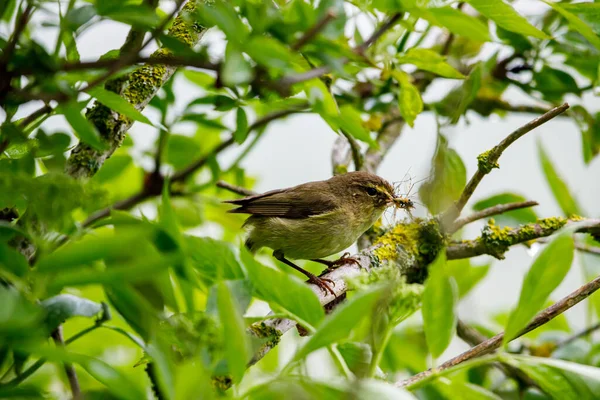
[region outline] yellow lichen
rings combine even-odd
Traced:
[[[491,170],[495,168],[499,168],[499,164],[495,161],[492,162],[490,159],[491,153],[492,155],[492,150],[488,150],[478,155],[477,159],[478,161],[478,166],[479,170],[486,174],[487,174],[492,171]]]

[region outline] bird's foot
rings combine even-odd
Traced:
[[[359,268],[361,267],[360,262],[356,259],[350,256],[350,253],[346,252],[337,260],[331,262],[331,265],[328,266],[329,269],[334,269],[348,263],[356,264]]]
[[[335,282],[331,279],[321,278],[315,275],[311,274],[311,276],[309,276],[308,282],[313,284],[319,287],[320,288],[327,294],[327,292],[331,293],[333,296],[337,297],[335,293],[330,285],[335,286]]]

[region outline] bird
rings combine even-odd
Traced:
[[[249,231],[244,245],[253,253],[264,247],[273,249],[273,257],[307,276],[309,282],[315,284],[327,293],[335,294],[330,285],[333,281],[321,278],[298,266],[289,259],[309,260],[323,264],[332,269],[347,262],[359,263],[346,253],[338,260],[333,261],[322,259],[348,248],[378,220],[387,207],[393,206],[405,209],[413,208],[413,201],[395,194],[393,186],[387,181],[377,175],[363,171],[356,171],[334,176],[326,180],[308,182],[292,187],[275,190],[239,199],[224,201],[238,207],[227,212],[231,213],[250,214],[242,226]]]

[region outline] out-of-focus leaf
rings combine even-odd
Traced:
[[[7,22],[9,22],[15,10],[17,1],[15,0],[8,0],[1,3],[0,4],[0,20]]]
[[[185,69],[183,72],[184,77],[191,82],[202,88],[207,88],[213,86],[215,82],[215,77],[207,73],[200,71]]]
[[[460,118],[467,110],[469,106],[476,98],[482,84],[483,68],[481,63],[477,63],[470,73],[462,86],[461,91],[460,103],[453,114],[452,119],[453,124],[457,123]]]
[[[583,156],[586,164],[589,164],[594,157],[600,152],[600,118],[599,120],[600,114],[596,114],[596,119],[583,107],[579,105],[575,105],[570,108],[569,111],[581,131],[582,139]]]
[[[46,135],[42,129],[38,129],[35,137],[38,143],[38,147],[35,151],[36,157],[43,157],[56,154],[61,154],[66,151],[69,145],[71,140],[70,136],[64,133],[54,133],[50,135]]]
[[[75,363],[81,366],[88,373],[100,382],[104,384],[110,391],[121,399],[130,400],[145,400],[146,396],[138,385],[130,380],[128,376],[115,369],[103,361],[85,355],[68,352],[60,348],[40,347],[31,349],[33,353],[54,362],[60,362]]]
[[[549,358],[534,357],[503,354],[502,359],[525,373],[533,380],[547,393],[559,394],[561,400],[595,399],[600,391],[600,369],[590,366]]]
[[[449,276],[453,277],[457,285],[459,298],[463,297],[483,279],[487,274],[490,268],[490,264],[479,266],[473,266],[469,260],[470,259],[460,259],[458,260],[449,260],[446,266],[446,270]]]
[[[297,361],[302,359],[312,352],[320,348],[331,345],[348,337],[351,330],[347,328],[353,326],[358,322],[358,319],[366,318],[372,315],[375,306],[377,302],[381,298],[383,291],[381,287],[376,287],[372,289],[359,292],[337,309],[318,326],[316,331],[304,345],[295,354],[292,362]]]
[[[228,43],[225,55],[225,59],[222,70],[222,74],[221,76],[224,84],[228,86],[232,86],[244,84],[250,82],[253,76],[253,71],[249,63],[242,54],[232,43]]]
[[[436,258],[430,265],[428,269],[429,275],[425,283],[425,288],[422,299],[422,312],[424,324],[424,329],[428,347],[433,357],[438,358],[448,346],[455,333],[457,320],[455,310],[458,295],[456,284],[447,271],[445,251],[441,250]]]
[[[173,134],[168,137],[166,149],[165,159],[167,163],[173,165],[173,168],[180,169],[188,165],[198,157],[202,150],[199,142],[193,138],[183,135]]]
[[[377,146],[376,142],[372,138],[368,130],[364,126],[359,112],[353,107],[349,105],[340,106],[340,115],[337,121],[341,129],[345,131],[357,139],[367,143],[372,146]]]
[[[213,119],[207,118],[204,114],[196,113],[186,113],[181,117],[181,121],[188,121],[197,123],[205,126],[212,129],[220,129],[224,130],[227,129],[220,121]]]
[[[366,377],[371,361],[372,355],[372,351],[370,346],[364,343],[352,342],[338,344],[337,348],[350,370],[358,377]]]
[[[571,230],[561,232],[538,254],[524,279],[518,304],[510,316],[505,330],[504,343],[506,344],[515,337],[520,330],[524,328],[531,319],[543,306],[547,298],[562,281],[568,272],[573,260],[574,246]]]
[[[480,386],[466,382],[462,382],[455,380],[450,380],[446,378],[442,378],[435,381],[435,388],[441,392],[447,400],[501,400],[501,397],[490,391]]]
[[[535,88],[543,94],[544,98],[550,101],[559,101],[568,93],[580,94],[580,90],[574,78],[568,73],[562,70],[552,68],[544,65],[540,71],[534,74]]]
[[[278,41],[272,38],[264,36],[250,38],[248,42],[244,44],[244,51],[254,59],[258,63],[268,68],[272,68],[287,72],[294,72],[295,58],[294,54],[286,47]]]
[[[538,217],[534,210],[530,207],[509,211],[496,216],[494,218],[498,225],[523,224],[535,222]],[[480,200],[473,205],[473,211],[480,211],[497,205],[527,201],[525,197],[512,193],[506,192],[494,195],[482,200]]]
[[[4,243],[0,243],[0,269],[3,269],[18,277],[22,277],[26,276],[29,271],[29,266],[27,261],[23,255],[15,249]],[[2,229],[0,226],[0,232]]]
[[[418,89],[410,81],[409,75],[400,70],[392,70],[392,75],[400,85],[400,88],[397,95],[398,99],[399,113],[412,128],[414,125],[414,121],[419,114],[423,111],[423,102]]]
[[[115,111],[133,120],[138,121],[153,126],[153,123],[124,98],[115,93],[97,86],[86,91],[87,93],[96,98],[101,103]]]
[[[122,174],[133,161],[132,157],[127,154],[125,155],[114,155],[105,161],[105,162],[101,169],[94,175],[93,179],[98,182],[101,183],[107,182],[117,178]]]
[[[542,0],[565,18],[569,22],[571,27],[578,32],[590,42],[595,47],[600,51],[600,38],[593,30],[593,29],[584,22],[578,17],[563,7],[562,4],[558,4],[550,1]],[[598,14],[598,7],[597,3],[594,11]],[[592,10],[592,7],[586,6],[588,7],[583,6],[588,10]],[[582,10],[581,6],[579,6],[578,10]]]
[[[248,338],[245,329],[242,313],[233,302],[233,296],[226,282],[221,281],[217,285],[217,299],[220,319],[223,327],[223,335],[227,340],[227,345],[225,348],[225,353],[228,365],[228,369],[232,376],[234,382],[239,382],[243,376],[248,362],[251,356]]]
[[[263,265],[256,261],[244,247],[241,251],[241,256],[251,282],[255,290],[255,296],[263,300],[280,307],[314,326],[323,319],[324,315],[323,309],[315,293],[303,282],[293,276]]]
[[[420,48],[413,48],[404,54],[397,57],[397,61],[400,63],[407,63],[415,65],[418,68],[423,70],[432,72],[443,77],[455,79],[463,79],[466,77],[448,64],[446,62],[444,57],[432,50]]]
[[[339,110],[336,101],[325,84],[320,80],[314,79],[304,83],[304,90],[310,104],[315,112],[319,113],[325,122],[327,122],[332,129],[337,132],[339,128]]]
[[[238,250],[230,243],[206,237],[185,236],[187,250],[190,254],[192,267],[196,269],[207,286],[211,286],[216,280],[223,279],[228,280],[245,279],[244,271],[240,262]]]
[[[5,344],[7,339],[20,340],[26,340],[32,337],[43,337],[47,333],[42,324],[43,312],[41,307],[28,301],[15,289],[0,285],[0,303],[2,306],[0,309],[0,338]]]
[[[422,201],[428,208],[431,213],[436,214],[444,210],[457,200],[466,184],[466,169],[460,157],[456,151],[448,147],[447,139],[439,134],[436,152],[434,156],[432,169],[429,180],[422,184],[419,190],[419,196]]]
[[[468,38],[475,41],[484,42],[490,41],[489,29],[487,25],[476,18],[450,6],[445,6],[447,7],[414,9],[416,14],[433,24],[446,28],[452,33]]]
[[[73,129],[76,136],[85,143],[98,150],[102,150],[106,145],[101,141],[99,134],[94,125],[93,125],[81,114],[79,105],[73,101],[57,106],[57,113],[63,114]]]
[[[244,23],[240,19],[238,14],[233,7],[228,1],[220,0],[208,3],[200,3],[197,5],[198,15],[201,18],[199,22],[208,27],[212,25],[218,26],[225,34],[229,41],[237,42],[241,44],[245,42],[248,35],[248,29]]]
[[[111,304],[137,334],[147,341],[155,335],[155,331],[158,325],[158,318],[154,307],[141,295],[129,285],[122,284],[122,282],[116,282],[104,286],[107,297]]]
[[[68,319],[74,317],[79,316],[91,318],[99,314],[103,309],[102,304],[83,298],[68,294],[62,294],[47,299],[41,302],[41,306],[45,309],[47,314],[46,321],[49,331],[53,330]]]
[[[581,209],[576,199],[572,195],[566,183],[560,176],[552,163],[550,158],[544,149],[542,143],[538,141],[538,154],[544,175],[549,186],[556,200],[565,216],[581,215]]]
[[[541,39],[549,39],[548,35],[538,29],[529,23],[524,17],[520,15],[508,4],[502,0],[467,0],[467,2],[483,15],[495,22],[499,26],[507,30],[521,34],[525,36],[532,36]]]
[[[161,18],[156,13],[153,9],[143,4],[123,4],[117,7],[96,7],[99,15],[120,22],[138,27],[150,29],[156,27],[161,22]],[[102,4],[101,0],[95,4]]]
[[[239,144],[243,143],[247,137],[249,132],[248,129],[248,123],[247,116],[245,110],[241,107],[239,107],[236,112],[236,129],[233,135],[236,142]]]

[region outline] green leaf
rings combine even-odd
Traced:
[[[247,137],[249,132],[248,129],[248,122],[245,110],[241,107],[239,107],[236,112],[236,129],[233,135],[235,141],[239,144],[243,143]]]
[[[595,399],[600,391],[600,369],[590,366],[549,358],[545,358],[515,355],[502,354],[502,360],[519,369],[539,385],[542,390],[547,393],[560,394],[560,400],[570,400]]]
[[[501,400],[501,398],[494,393],[478,385],[466,382],[461,382],[457,380],[450,380],[446,378],[441,378],[435,381],[435,388],[442,393],[445,399],[450,400]]]
[[[153,9],[143,4],[122,4],[117,7],[97,7],[99,15],[120,22],[138,27],[149,29],[156,28],[161,21],[161,19]],[[97,1],[97,5],[102,3],[101,1]]]
[[[206,237],[186,236],[185,240],[187,244],[186,246],[192,267],[196,269],[207,286],[211,286],[216,281],[220,279],[231,280],[244,279],[245,275],[239,257],[237,248],[231,243]]]
[[[292,362],[300,360],[315,350],[331,345],[342,340],[348,336],[350,332],[349,328],[357,324],[359,320],[373,315],[377,301],[382,298],[383,290],[379,286],[373,289],[362,291],[357,293],[345,303],[337,309],[318,326],[316,331],[302,347],[298,350],[293,358]]]
[[[183,76],[189,81],[202,88],[206,88],[214,86],[215,81],[215,77],[204,72],[187,69],[183,69]]]
[[[475,17],[467,14],[455,8],[449,7],[432,8],[428,8],[422,17],[432,23],[446,28],[453,33],[480,42],[486,42],[491,40],[488,26]]]
[[[414,127],[414,121],[418,115],[423,111],[423,102],[420,94],[417,88],[410,82],[410,78],[408,74],[399,69],[391,71],[392,76],[398,83],[400,87],[397,95],[399,103],[399,110],[401,115],[410,126]]]
[[[581,92],[575,79],[568,73],[562,70],[552,68],[546,65],[544,65],[540,71],[534,74],[534,86],[536,90],[540,91],[546,100],[551,101],[559,101],[566,95],[564,94],[573,93],[579,95]]]
[[[73,129],[75,134],[80,140],[98,150],[103,150],[105,146],[101,139],[97,130],[94,125],[90,122],[81,114],[79,105],[74,100],[57,107],[57,113],[63,114]]]
[[[452,124],[456,124],[464,113],[465,114],[468,108],[471,104],[476,99],[482,84],[483,70],[482,63],[477,63],[470,73],[462,86],[460,102],[453,115],[451,120]]]
[[[576,199],[572,195],[566,183],[558,173],[544,149],[541,141],[538,141],[538,154],[546,180],[553,194],[555,199],[559,205],[565,216],[581,215],[581,209]]]
[[[253,77],[253,70],[251,66],[240,51],[231,42],[227,44],[225,56],[225,61],[224,61],[221,73],[221,79],[226,86],[234,86],[249,83]]]
[[[541,39],[549,39],[550,37],[529,23],[524,17],[520,15],[508,4],[502,0],[467,0],[466,2],[472,6],[483,15],[495,22],[499,26],[509,31],[515,32],[527,36],[532,36]]]
[[[337,121],[340,128],[355,138],[369,144],[371,146],[377,146],[376,142],[372,138],[369,131],[363,126],[363,121],[359,112],[352,105],[345,105],[340,108],[340,115]]]
[[[244,247],[241,251],[241,257],[255,291],[255,296],[265,301],[283,308],[294,315],[314,326],[324,318],[324,312],[318,298],[315,294],[306,284],[295,277],[278,270],[265,266],[256,261]]]
[[[567,230],[560,233],[537,255],[524,279],[518,304],[509,317],[505,331],[504,340],[505,345],[518,334],[544,305],[549,296],[562,281],[570,269],[573,260],[574,244],[571,231]]]
[[[461,298],[465,296],[472,289],[486,276],[490,268],[490,264],[479,266],[473,266],[469,260],[470,259],[460,259],[456,260],[449,260],[447,263],[446,269],[449,276],[454,278],[458,289],[458,297]]]
[[[234,297],[226,282],[221,281],[217,285],[217,298],[219,315],[223,329],[223,337],[227,338],[227,345],[225,348],[225,354],[227,361],[228,369],[235,383],[239,382],[243,376],[248,362],[251,356],[248,339],[245,329],[244,321],[240,311],[233,301]]]
[[[553,2],[542,0],[565,18],[569,22],[571,27],[578,32],[590,42],[596,49],[600,50],[600,37],[596,34],[592,28],[575,15],[568,11],[560,4]],[[594,10],[597,16],[598,10],[598,4],[590,4],[590,6],[583,6],[588,10]],[[582,10],[581,5],[575,4],[571,6],[579,7],[573,10]]]
[[[286,72],[295,72],[294,54],[285,46],[280,42],[272,38],[264,36],[259,37],[252,37],[248,42],[244,44],[244,51],[249,55],[258,63],[266,67],[280,70]]]
[[[466,169],[460,157],[456,151],[448,147],[447,139],[439,134],[437,148],[433,160],[433,165],[430,174],[430,179],[423,183],[419,189],[419,195],[421,200],[427,207],[431,213],[436,214],[444,210],[453,204],[459,197],[466,184]]]
[[[407,63],[415,65],[419,69],[432,72],[443,77],[454,79],[464,79],[465,76],[448,64],[446,62],[444,57],[432,50],[420,48],[413,48],[404,54],[397,57],[397,61],[400,63]]]
[[[128,154],[123,155],[114,155],[105,161],[105,162],[101,169],[96,173],[92,179],[100,183],[105,183],[117,178],[133,163],[133,158]]]
[[[4,243],[0,243],[0,269],[3,269],[18,277],[25,277],[29,271],[29,265],[23,254],[8,245]],[[0,224],[0,232],[3,230],[4,224]],[[0,221],[1,222],[7,222],[5,221]],[[11,227],[10,223],[8,226]]]
[[[125,99],[117,94],[97,86],[88,90],[87,93],[96,98],[101,103],[113,110],[133,120],[141,122],[149,125],[154,126],[152,122]]]
[[[197,159],[202,150],[202,148],[198,140],[192,137],[176,134],[170,134],[167,140],[165,155],[165,161],[176,169],[181,169],[187,166]]]
[[[92,318],[102,312],[103,308],[102,304],[94,302],[90,300],[68,294],[62,294],[47,299],[41,302],[41,306],[45,309],[47,314],[46,321],[49,331],[53,331],[57,327],[68,319],[77,316]]]
[[[443,353],[450,343],[455,333],[457,320],[455,311],[455,307],[457,302],[457,291],[456,284],[446,270],[446,260],[445,251],[443,248],[436,258],[428,267],[429,275],[425,283],[425,287],[422,299],[422,311],[425,335],[429,349],[433,357],[437,358]]]
[[[538,217],[535,211],[530,207],[510,211],[503,213],[494,217],[498,225],[516,225],[536,222]],[[482,200],[477,201],[473,206],[473,211],[480,211],[497,205],[513,203],[526,201],[526,197],[509,192],[505,192],[494,195]]]
[[[579,105],[575,105],[569,109],[569,113],[573,118],[577,124],[581,132],[584,163],[589,164],[600,151],[600,113],[597,113],[595,118],[583,107]]]
[[[101,360],[84,355],[65,351],[61,348],[41,347],[31,348],[31,352],[39,356],[54,362],[59,362],[74,363],[79,365],[88,373],[97,380],[103,384],[116,396],[121,399],[128,400],[143,400],[147,398],[139,386],[130,380],[128,376],[115,369],[108,364]]]
[[[213,2],[207,3],[202,2],[197,4],[198,16],[201,24],[205,26],[216,25],[224,32],[230,42],[236,42],[240,44],[244,44],[248,36],[248,28],[241,20],[238,13],[228,1],[218,0]]]

